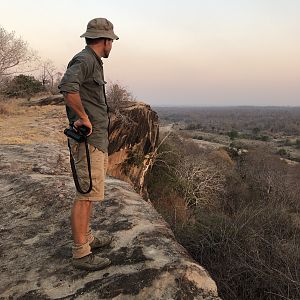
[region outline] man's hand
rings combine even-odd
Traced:
[[[81,99],[79,93],[66,93],[64,96],[65,100],[67,105],[72,108],[72,110],[76,113],[79,118],[78,120],[74,122],[74,126],[78,128],[84,125],[90,129],[88,136],[92,133],[92,125],[86,113],[82,104]]]
[[[90,130],[88,135],[87,136],[91,135],[92,131],[92,125],[88,117],[86,115],[86,117],[78,119],[78,120],[74,122],[75,129],[76,128],[83,126],[83,125],[89,128]]]

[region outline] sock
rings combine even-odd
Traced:
[[[72,250],[73,256],[73,258],[81,258],[88,255],[92,253],[91,250],[91,248],[88,242],[84,243],[86,244],[73,244]]]

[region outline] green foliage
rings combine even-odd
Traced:
[[[31,97],[35,94],[45,90],[45,89],[41,82],[37,80],[32,76],[21,74],[22,75],[15,76],[8,84],[5,90],[5,94],[9,97],[26,97],[30,98]]]
[[[143,154],[137,152],[130,149],[128,153],[127,159],[122,163],[122,169],[128,176],[128,173],[131,167],[134,166],[139,166],[143,163],[144,159],[144,158]]]
[[[191,138],[199,140],[203,140],[204,139],[203,136],[195,135]]]
[[[260,140],[265,141],[270,141],[270,137],[267,135],[262,135],[260,138]]]
[[[239,135],[237,131],[235,130],[231,130],[231,131],[227,133],[229,134],[227,134],[230,138],[232,140],[236,139]]]
[[[256,127],[252,129],[252,133],[255,135],[257,135],[261,130],[261,128],[257,127]]]
[[[288,153],[286,149],[282,148],[278,150],[277,153],[278,154],[281,156],[286,156]]]

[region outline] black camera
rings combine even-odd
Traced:
[[[91,129],[87,127],[83,125],[83,126],[77,128],[73,125],[75,124],[70,124],[69,128],[67,128],[64,130],[64,134],[68,137],[69,137],[80,143],[84,142],[87,138],[88,133],[89,135],[90,130]]]

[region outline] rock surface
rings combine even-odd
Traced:
[[[112,260],[112,265],[104,270],[93,272],[75,270],[70,264],[71,244],[69,217],[74,191],[73,184],[68,165],[68,152],[60,145],[46,144],[14,145],[0,145],[0,182],[1,198],[0,221],[1,243],[1,265],[0,298],[5,299],[165,299],[218,299],[216,285],[205,270],[191,259],[185,249],[177,243],[168,226],[150,204],[144,201],[127,183],[111,178],[106,179],[106,200],[95,206],[92,227],[97,235],[107,232],[114,237],[111,246],[100,251],[101,255],[108,257]]]
[[[138,193],[147,198],[147,189],[146,178],[151,164],[152,154],[156,147],[159,135],[159,126],[157,113],[152,110],[150,106],[141,102],[129,101],[124,101],[119,104],[118,111],[111,115],[110,133],[109,160],[108,174],[109,174],[133,185]]]
[[[39,105],[37,106],[54,105],[64,105],[64,99],[62,95],[60,94],[56,95],[47,96],[47,97],[35,100],[31,100],[31,101],[25,104],[28,106],[32,106]]]

